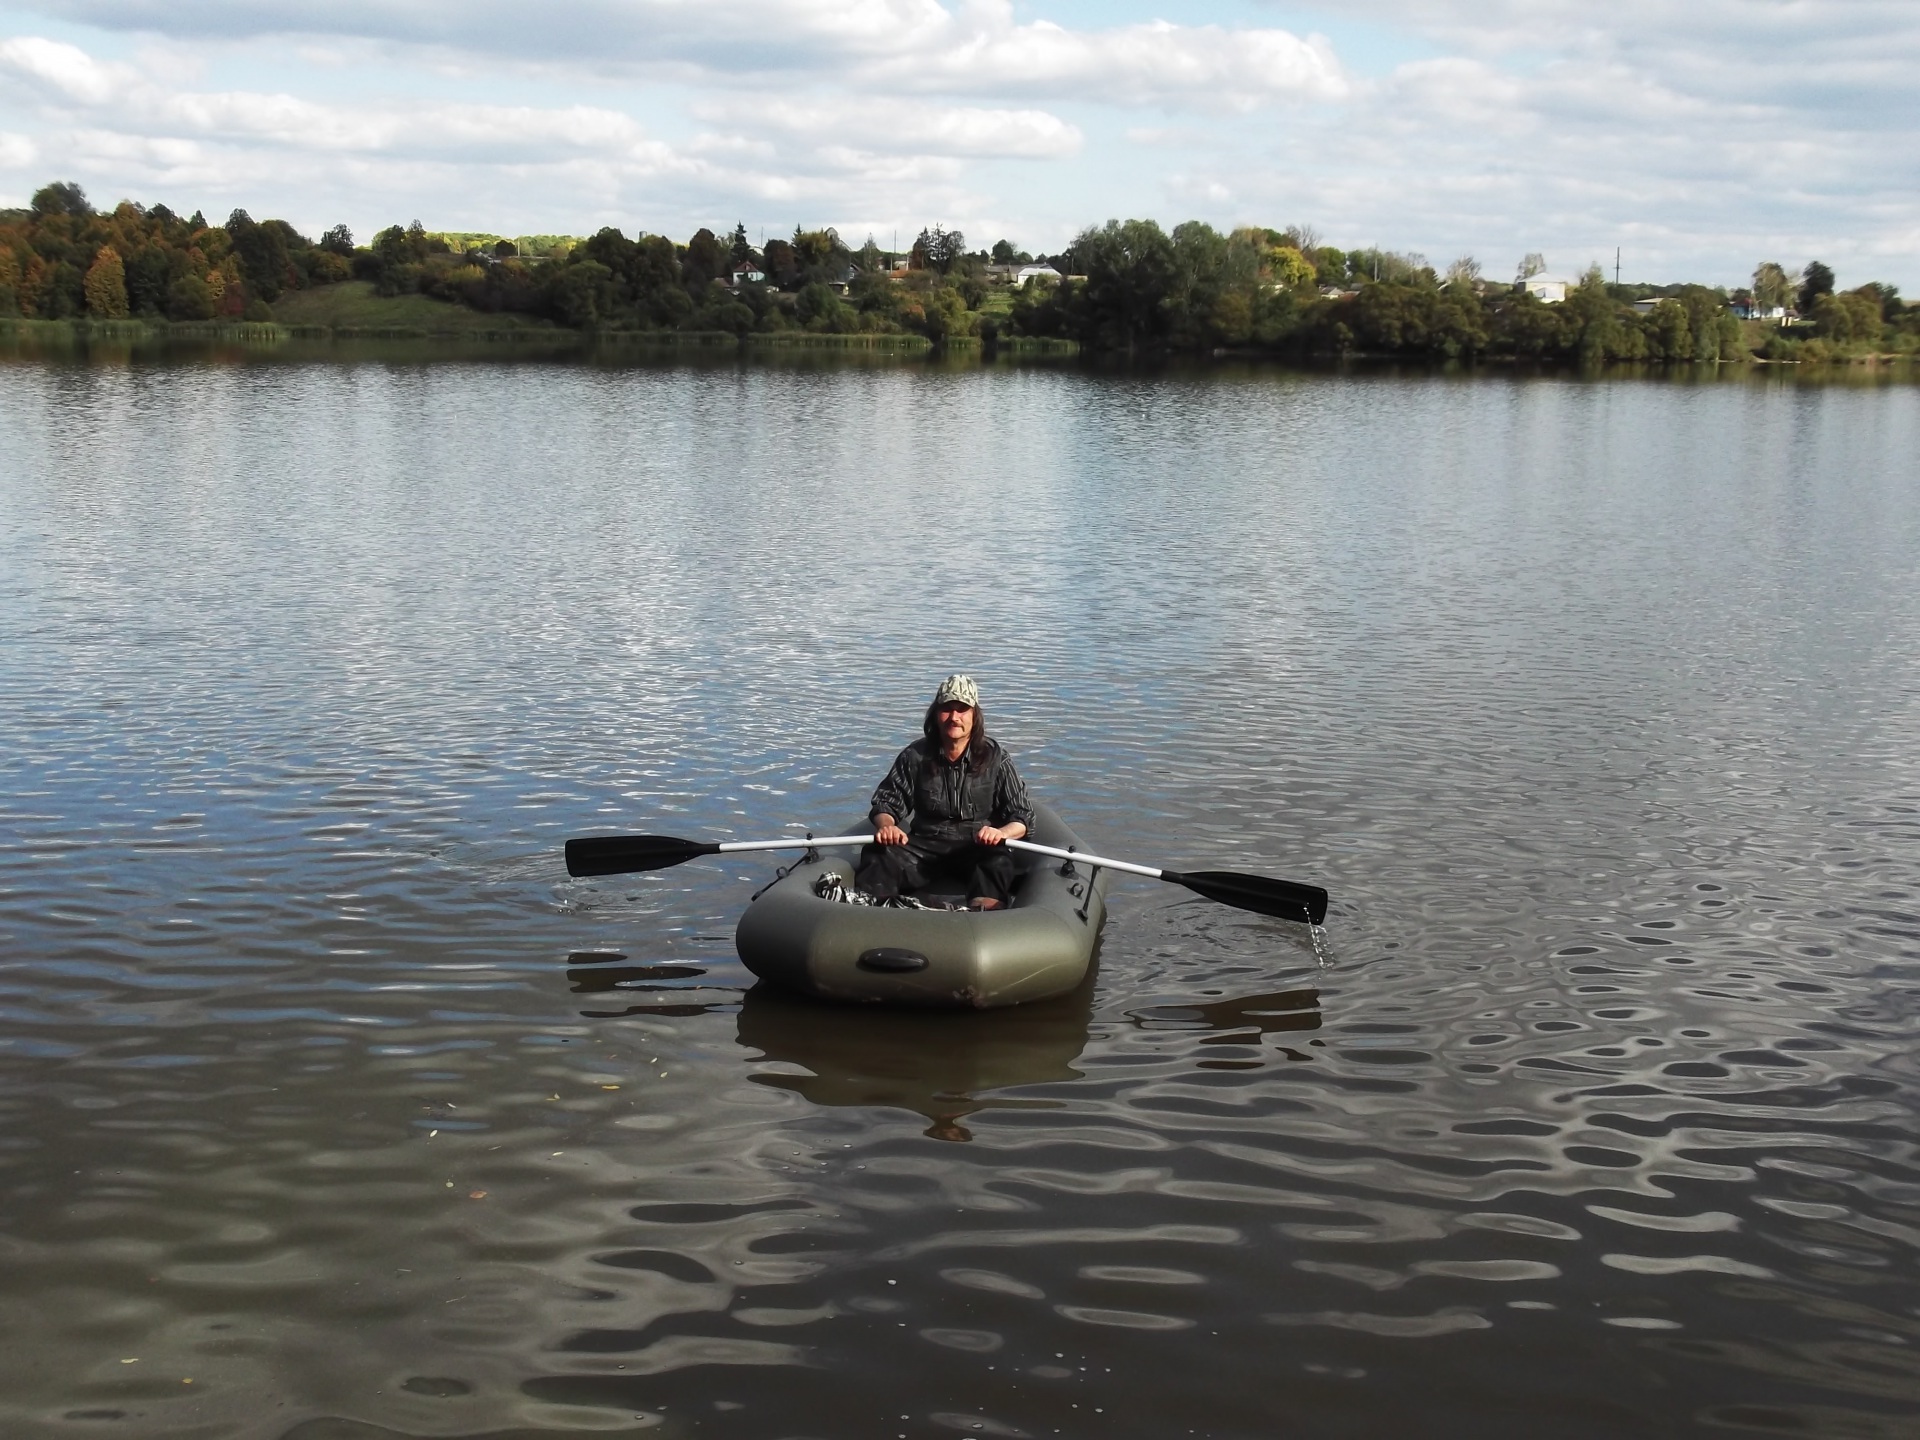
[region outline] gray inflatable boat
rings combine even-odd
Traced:
[[[1104,916],[1106,873],[1081,863],[1023,853],[1019,859],[1012,906],[989,912],[902,909],[842,903],[815,895],[815,885],[825,874],[836,874],[852,889],[857,854],[814,852],[805,857],[749,903],[736,928],[736,948],[749,971],[778,986],[830,1000],[935,1007],[996,1008],[1073,991],[1087,973]],[[1050,807],[1036,802],[1032,840],[1061,849],[1079,848],[1079,840]]]

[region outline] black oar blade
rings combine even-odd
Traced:
[[[568,874],[575,877],[602,876],[668,868],[700,856],[719,853],[719,845],[686,840],[670,836],[631,835],[575,838],[566,842],[565,853]]]
[[[1184,872],[1162,871],[1162,878],[1175,881],[1210,900],[1256,913],[1299,922],[1322,923],[1328,906],[1328,893],[1320,887],[1234,872]]]

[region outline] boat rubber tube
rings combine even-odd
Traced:
[[[930,1007],[997,1008],[1066,993],[1080,984],[1088,971],[1104,915],[1105,870],[1024,854],[1016,872],[1014,902],[1005,909],[984,912],[909,909],[848,904],[818,897],[813,888],[822,876],[836,873],[851,889],[857,855],[826,852],[806,857],[749,903],[736,928],[736,948],[750,972],[776,985],[826,1000]],[[1032,838],[1061,850],[1079,847],[1079,840],[1050,807],[1036,802]]]

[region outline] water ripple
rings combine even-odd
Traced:
[[[1164,373],[942,366],[287,363],[0,364],[0,1245],[7,1432],[333,1440],[518,1433],[1186,1435],[1477,1430],[1586,1436],[1730,1429],[1892,1437],[1911,1429],[1920,1184],[1911,1120],[1920,1086],[1920,709],[1912,700],[1920,392],[1908,389]],[[814,1005],[759,988],[731,951],[732,920],[771,865],[738,857],[586,882],[564,876],[560,843],[594,829],[744,838],[845,822],[948,670],[981,676],[993,727],[1099,852],[1177,868],[1231,868],[1323,882],[1335,898],[1326,938],[1143,881],[1116,881],[1095,975],[1077,994],[998,1015],[894,1015]]]

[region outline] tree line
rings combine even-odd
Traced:
[[[315,243],[280,220],[253,221],[244,210],[234,210],[223,227],[210,224],[199,211],[184,219],[162,204],[149,208],[123,201],[110,212],[96,212],[78,185],[54,182],[34,194],[30,210],[0,214],[0,316],[115,319],[133,316],[181,321],[271,319],[270,304],[287,290],[352,279],[357,255],[346,227],[335,227]]]
[[[287,223],[234,210],[223,224],[123,200],[108,213],[94,209],[79,186],[59,181],[36,192],[28,210],[0,213],[0,317],[268,321],[287,292],[360,280],[382,295],[420,294],[487,313],[517,313],[581,330],[918,334],[930,339],[1048,337],[1074,341],[1090,352],[1537,358],[1550,360],[1712,362],[1759,354],[1778,359],[1920,349],[1920,310],[1877,282],[1840,292],[1830,267],[1815,261],[1794,277],[1773,261],[1757,267],[1751,288],[1618,286],[1593,267],[1554,304],[1524,285],[1545,263],[1530,255],[1513,284],[1490,282],[1469,256],[1439,272],[1420,255],[1326,245],[1312,229],[1244,227],[1224,234],[1197,220],[1165,230],[1151,220],[1112,221],[1083,231],[1063,253],[1041,257],[1065,278],[1005,292],[1006,270],[1036,259],[1004,240],[971,252],[961,231],[925,227],[904,256],[882,251],[871,238],[856,251],[829,227],[751,244],[744,227],[699,230],[685,242],[610,227],[582,240],[432,234],[419,223],[390,226],[360,246],[343,224],[312,240]],[[1794,308],[1798,325],[1743,324],[1732,304],[1765,313]]]
[[[1488,282],[1470,256],[1439,272],[1420,256],[1320,244],[1312,230],[1243,228],[1224,235],[1202,222],[1187,222],[1166,233],[1152,221],[1130,220],[1083,231],[1066,256],[1077,281],[1020,297],[1013,320],[1024,333],[1069,337],[1096,351],[1253,352],[1310,355],[1366,354],[1444,358],[1500,356],[1600,362],[1621,361],[1706,362],[1747,358],[1817,358],[1866,350],[1911,353],[1920,347],[1920,306],[1905,305],[1894,287],[1876,282],[1836,294],[1833,271],[1817,261],[1807,266],[1796,287],[1780,266],[1768,261],[1756,270],[1754,290],[1728,291],[1695,284],[1626,286],[1610,283],[1596,265],[1552,301],[1530,292],[1525,282],[1546,268],[1540,256],[1528,256],[1513,284]],[[1768,303],[1798,302],[1800,326],[1745,324],[1733,305],[1750,310],[1765,281]]]

